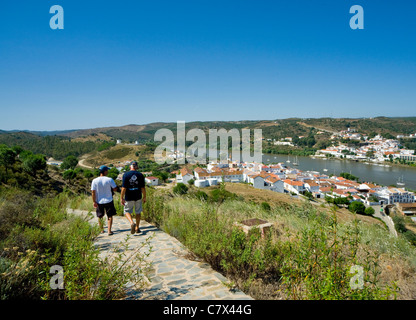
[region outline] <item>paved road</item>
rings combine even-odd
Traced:
[[[87,159],[81,159],[80,161],[79,159],[78,165],[82,167],[90,169],[94,169],[94,168],[85,164],[84,165],[84,161]]]
[[[382,206],[373,206],[375,213],[374,212],[373,216],[379,218],[386,223],[387,226],[391,234],[393,234],[396,238],[397,236],[397,232],[394,225],[393,221],[390,216],[386,215],[385,213],[380,211],[381,207]]]
[[[141,250],[150,253],[146,259],[151,265],[151,270],[148,276],[147,287],[143,290],[137,290],[133,288],[129,290],[127,299],[162,300],[252,300],[251,297],[238,290],[231,290],[223,283],[230,283],[225,277],[211,268],[209,264],[203,262],[190,260],[188,251],[178,240],[152,225],[142,220],[140,226],[142,233],[131,235],[129,223],[125,217],[115,216],[112,229],[114,235],[108,236],[106,232],[98,236],[95,243],[100,249],[103,257],[110,252],[128,237],[129,247],[133,250],[146,244]],[[69,213],[86,216],[89,212],[68,209]],[[96,223],[97,219],[91,215],[90,223]],[[149,251],[149,246],[154,248]]]

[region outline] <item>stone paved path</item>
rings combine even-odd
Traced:
[[[211,268],[209,264],[188,259],[190,253],[178,240],[145,221],[141,221],[140,228],[143,233],[131,235],[130,230],[130,225],[125,217],[115,216],[112,229],[115,235],[107,236],[107,230],[96,239],[96,244],[99,248],[103,257],[127,239],[131,250],[140,247],[143,252],[149,252],[149,247],[153,247],[146,259],[151,265],[146,288],[140,291],[133,289],[129,290],[129,299],[160,300],[252,300],[251,297],[238,290],[231,290],[224,283],[230,282],[225,277]],[[67,209],[69,213],[87,216],[89,212],[78,210]],[[97,218],[90,213],[89,218],[90,223],[97,223]]]

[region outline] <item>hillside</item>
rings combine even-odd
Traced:
[[[341,118],[337,119],[331,118],[309,119],[304,119],[303,122],[308,125],[321,129],[332,131],[346,130],[348,128],[355,128],[358,132],[369,135],[374,132],[381,135],[388,133],[396,136],[399,134],[410,134],[416,132],[416,117],[402,117],[398,118],[378,117],[373,118],[361,118],[357,119],[349,118]]]
[[[144,159],[153,158],[153,153],[149,154],[149,150],[147,150],[145,145],[115,145],[107,150],[101,151],[95,151],[82,157],[79,164],[82,166],[89,168],[91,167],[93,168],[97,167],[101,165],[109,165],[111,164],[117,167],[117,166],[126,161],[136,160],[139,158]]]
[[[35,153],[40,153],[48,157],[52,157],[57,160],[61,160],[70,155],[78,156],[97,150],[103,150],[116,143],[112,142],[110,137],[93,133],[88,136],[81,136],[75,139],[64,136],[58,136],[50,135],[40,136],[32,133],[24,132],[4,132],[0,134],[0,145],[4,144],[10,147],[17,146]]]
[[[395,137],[399,134],[408,134],[416,132],[416,117],[397,118],[377,117],[356,119],[346,118],[311,118],[305,119],[295,118],[271,120],[241,121],[200,121],[186,122],[186,131],[196,128],[201,129],[208,135],[208,129],[224,129],[228,130],[235,128],[239,130],[244,129],[262,129],[264,140],[263,149],[265,153],[274,153],[306,155],[312,154],[318,149],[326,148],[330,143],[329,138],[331,133],[351,128],[363,134],[370,135],[380,134]],[[11,146],[17,145],[36,153],[41,153],[59,160],[64,158],[68,155],[80,156],[84,154],[110,147],[117,139],[121,139],[123,143],[131,143],[137,141],[141,144],[148,142],[152,142],[156,131],[163,128],[172,130],[176,138],[177,122],[168,123],[156,122],[148,124],[138,125],[132,124],[116,127],[107,127],[78,130],[69,130],[62,132],[54,131],[60,135],[53,135],[46,132],[14,132],[0,131],[0,144]],[[271,140],[279,140],[290,136],[298,147],[274,146]],[[188,146],[194,141],[187,141]],[[413,143],[410,141],[403,141],[403,143]]]
[[[182,242],[196,257],[209,263],[212,267],[234,281],[238,288],[256,299],[291,299],[295,300],[310,299],[324,300],[329,299],[343,300],[352,299],[376,300],[381,299],[416,299],[416,279],[414,275],[416,268],[416,259],[414,247],[401,236],[397,238],[391,236],[384,226],[378,222],[372,223],[365,217],[333,210],[299,201],[286,202],[283,195],[273,199],[261,190],[263,194],[247,193],[249,186],[226,184],[224,189],[220,186],[199,190],[191,186],[184,195],[172,194],[168,188],[148,189],[148,200],[145,205],[145,219],[155,224]],[[263,236],[254,230],[248,237],[235,225],[248,219],[262,219],[272,224],[270,231]],[[354,265],[362,266],[364,270],[364,290],[355,290],[351,286],[351,274],[349,270]],[[269,200],[270,209],[260,204],[262,200]]]
[[[313,136],[315,140],[309,147],[321,148],[320,143],[327,140],[332,133],[351,128],[366,135],[376,134],[396,136],[400,134],[408,134],[416,132],[416,117],[396,118],[376,117],[374,118],[361,118],[357,119],[349,118],[310,118],[306,119],[294,118],[270,120],[218,121],[198,121],[186,122],[186,131],[196,128],[201,129],[208,134],[208,129],[219,129],[223,128],[227,130],[234,128],[239,130],[244,129],[262,129],[264,139],[274,139],[279,140],[288,137]],[[158,129],[165,128],[171,130],[176,133],[177,126],[176,122],[166,123],[157,122],[148,124],[140,125],[129,124],[124,126],[116,127],[99,128],[84,130],[78,130],[66,133],[64,136],[74,138],[94,134],[102,133],[114,139],[121,139],[129,142],[140,141],[138,142],[152,141],[155,133]]]

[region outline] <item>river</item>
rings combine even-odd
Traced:
[[[324,174],[333,174],[338,175],[342,172],[347,172],[358,177],[360,181],[373,182],[386,186],[393,185],[397,185],[398,179],[403,177],[405,185],[404,187],[416,190],[416,167],[410,167],[396,166],[392,165],[388,167],[375,164],[371,164],[346,160],[333,159],[329,160],[318,158],[314,158],[302,156],[297,157],[298,166],[293,166],[293,162],[297,162],[295,156],[265,154],[263,154],[263,163],[267,165],[273,163],[283,162],[289,166],[304,171],[317,171]],[[290,163],[285,162],[289,159]],[[327,168],[327,172],[323,170]]]

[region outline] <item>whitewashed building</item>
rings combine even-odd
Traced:
[[[152,176],[148,176],[146,177],[145,178],[145,182],[150,185],[152,186],[156,186],[159,185],[159,178]]]

